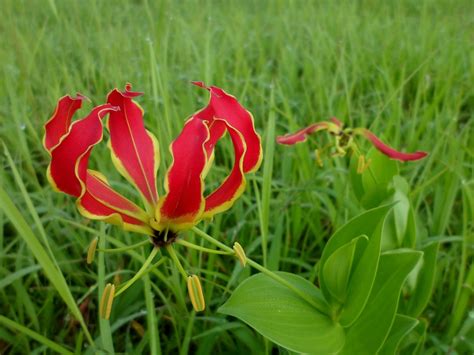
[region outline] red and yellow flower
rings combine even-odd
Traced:
[[[419,151],[412,153],[407,153],[398,151],[382,142],[376,135],[366,128],[344,128],[343,123],[336,118],[332,117],[329,121],[323,121],[314,123],[309,126],[292,133],[277,137],[277,143],[285,145],[294,145],[294,144],[306,141],[307,137],[312,134],[324,130],[335,136],[336,138],[335,146],[337,153],[344,154],[348,148],[355,148],[353,140],[355,136],[362,136],[369,140],[377,150],[392,159],[403,161],[412,161],[421,159],[429,155],[425,152]]]
[[[113,90],[108,94],[106,103],[92,109],[86,117],[72,122],[73,115],[81,106],[86,97],[79,94],[75,97],[65,96],[60,99],[53,115],[45,125],[44,147],[49,152],[51,159],[47,172],[48,179],[55,189],[77,198],[76,203],[81,214],[90,219],[101,220],[121,226],[126,230],[137,232],[156,237],[155,244],[164,243],[161,239],[170,232],[170,242],[178,231],[192,227],[202,220],[229,209],[245,188],[245,175],[258,169],[262,158],[261,137],[256,133],[252,116],[234,97],[217,87],[197,82],[195,84],[210,91],[210,100],[207,106],[190,117],[186,122],[181,132],[170,146],[173,161],[167,172],[164,187],[164,196],[158,196],[156,176],[160,157],[157,139],[144,127],[143,110],[133,99],[143,94],[132,91],[130,85],[126,86],[125,91]],[[122,176],[136,187],[144,203],[144,208],[115,191],[102,173],[89,168],[89,158],[93,149],[103,138],[104,121],[108,116],[107,127],[110,136],[109,145],[113,163]],[[204,194],[204,179],[212,164],[215,145],[228,132],[234,148],[234,165],[228,176],[215,190],[208,195]]]

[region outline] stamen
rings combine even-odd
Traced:
[[[99,307],[99,313],[101,318],[108,320],[110,317],[113,301],[115,293],[115,285],[108,283],[104,289]]]
[[[187,283],[188,293],[193,307],[196,312],[200,312],[205,310],[205,301],[200,281],[197,275],[192,275],[187,277]]]
[[[86,260],[87,264],[91,264],[94,260],[96,250],[98,242],[98,238],[97,237],[93,239],[89,246],[87,253],[87,258]]]
[[[233,246],[233,248],[235,252],[236,257],[238,258],[240,263],[244,268],[246,265],[247,260],[245,252],[241,245],[237,242],[235,242]]]

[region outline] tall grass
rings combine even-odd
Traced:
[[[179,247],[186,269],[203,277],[207,309],[203,314],[192,313],[183,281],[168,259],[115,301],[110,323],[98,319],[98,290],[102,293],[103,283],[129,279],[144,261],[149,249],[107,255],[88,267],[84,257],[90,240],[104,234],[110,247],[137,243],[142,237],[82,219],[69,197],[52,192],[44,176],[49,157],[42,149],[42,127],[60,96],[78,91],[90,97],[95,104],[102,103],[108,90],[129,82],[145,94],[142,99],[147,127],[159,137],[162,154],[160,183],[170,161],[167,147],[187,117],[207,102],[206,93],[188,84],[195,79],[224,87],[252,111],[266,148],[264,166],[250,180],[244,197],[229,211],[202,228],[229,245],[237,239],[249,255],[274,269],[293,271],[314,281],[322,246],[335,228],[360,211],[347,180],[347,159],[330,159],[320,169],[312,157],[315,142],[288,149],[273,145],[274,136],[334,115],[349,125],[370,127],[393,145],[408,150],[423,149],[432,153],[425,161],[403,165],[402,172],[411,181],[420,231],[425,237],[443,240],[433,300],[424,315],[429,324],[426,347],[432,351],[467,350],[474,331],[473,317],[467,314],[472,305],[474,217],[473,173],[474,51],[473,5],[471,1],[292,1],[108,1],[2,0],[0,29],[0,137],[12,157],[0,156],[0,352],[27,353],[51,350],[79,352],[92,349],[87,336],[98,350],[124,352],[199,353],[241,351],[270,352],[273,346],[245,325],[215,311],[250,271],[237,265],[232,258],[204,254]],[[113,181],[116,188],[133,198],[133,191],[113,170],[108,151],[98,147],[93,164]],[[229,146],[223,145],[215,158],[219,167],[210,174],[207,181],[220,181],[232,163]],[[31,239],[41,246],[42,256],[32,247]],[[81,328],[78,309],[87,326]]]

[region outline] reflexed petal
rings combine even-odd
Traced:
[[[287,134],[283,136],[278,136],[276,139],[277,143],[287,145],[293,145],[297,143],[304,142],[310,134],[323,130],[330,128],[330,122],[320,122],[314,123],[309,126],[292,133]],[[333,123],[340,127],[343,125],[338,121]]]
[[[209,121],[211,123],[217,118],[221,119],[227,126],[231,126],[241,134],[245,142],[247,149],[244,156],[243,167],[243,171],[247,173],[256,171],[260,166],[262,158],[262,150],[260,137],[256,131],[254,125],[254,121],[252,116],[237,100],[234,96],[228,94],[223,90],[215,86],[206,86],[201,82],[192,82],[196,85],[208,89],[211,95],[208,106],[194,115],[193,117]]]
[[[102,105],[93,109],[89,115],[82,119],[74,122],[71,126],[67,134],[62,138],[60,143],[50,152],[51,156],[51,162],[48,169],[48,176],[51,182],[56,189],[70,195],[78,197],[81,195],[83,188],[82,183],[86,178],[87,165],[91,149],[96,144],[102,140],[102,118],[115,108],[110,105]]]
[[[113,190],[99,173],[87,169],[89,157],[93,147],[102,140],[103,126],[101,121],[109,112],[119,109],[108,104],[95,107],[88,116],[71,124],[66,130],[67,132],[53,148],[50,152],[51,160],[48,170],[48,178],[53,186],[58,190],[78,198],[77,205],[80,212],[88,218],[104,220],[122,226],[126,229],[148,234],[152,232],[150,228],[146,226],[148,218],[145,212],[137,206]]]
[[[243,192],[245,187],[245,179],[244,174],[255,171],[261,163],[262,155],[262,150],[260,136],[256,133],[252,116],[234,97],[228,94],[223,90],[214,86],[208,87],[200,82],[194,82],[195,85],[205,88],[209,91],[211,95],[209,103],[205,108],[193,115],[192,120],[202,120],[208,125],[210,133],[209,139],[205,144],[208,160],[205,171],[206,174],[212,162],[215,145],[227,130],[228,131],[234,147],[234,166],[229,174],[221,185],[206,198],[206,206],[202,218],[210,218],[215,214],[227,210]]]
[[[233,127],[229,125],[227,127],[234,146],[234,166],[231,172],[220,186],[206,198],[205,212],[203,214],[202,218],[211,218],[214,214],[222,212],[230,208],[235,201],[243,192],[245,188],[246,182],[243,169],[243,164],[246,148],[242,134]]]
[[[142,94],[140,93],[131,91],[131,86],[127,84],[125,92],[121,92],[115,89],[107,96],[107,102],[112,105],[119,107],[120,111],[112,112],[111,111],[108,126],[110,133],[110,145],[112,153],[113,162],[122,175],[135,185],[153,210],[158,200],[158,196],[156,186],[156,174],[159,163],[159,158],[158,145],[155,137],[145,129],[143,118],[143,109],[131,99]]]
[[[389,146],[385,144],[374,134],[367,129],[363,129],[362,132],[363,135],[372,142],[372,143],[380,152],[393,159],[403,161],[412,161],[419,160],[427,156],[429,154],[423,151],[419,151],[412,153],[406,153],[398,151]]]
[[[203,180],[203,174],[208,160],[206,152],[205,145],[209,138],[209,129],[207,123],[204,121],[191,118],[186,123],[181,133],[173,142],[170,149],[173,158],[173,162],[167,173],[165,184],[166,195],[160,199],[159,210],[157,208],[156,219],[160,225],[156,228],[165,228],[169,226],[175,230],[184,229],[190,227],[195,223],[202,213],[205,205],[203,194],[204,187]]]
[[[57,106],[53,115],[45,124],[45,133],[43,141],[43,145],[48,152],[59,143],[60,139],[67,133],[71,124],[71,120],[74,114],[82,105],[83,100],[87,98],[77,93],[77,97],[73,98],[68,95],[59,99]]]

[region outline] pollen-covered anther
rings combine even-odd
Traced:
[[[243,268],[244,266],[245,268],[247,261],[247,260],[245,252],[242,246],[237,242],[235,242],[233,246],[233,247],[235,254],[239,261]]]
[[[98,238],[94,238],[90,244],[87,253],[87,258],[86,260],[87,264],[91,264],[94,261],[95,255],[96,250],[98,242]]]
[[[114,297],[115,293],[115,285],[108,283],[104,289],[101,299],[99,307],[99,313],[101,318],[108,320],[110,317]]]
[[[187,277],[187,283],[188,293],[193,307],[196,312],[200,312],[205,310],[205,301],[204,297],[203,292],[199,278],[197,275],[192,275]]]

